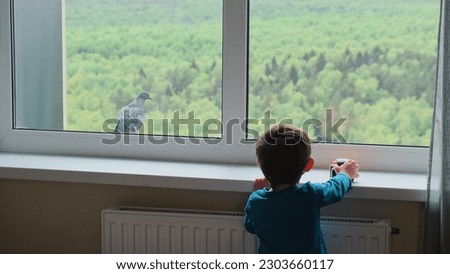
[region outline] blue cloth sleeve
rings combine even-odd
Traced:
[[[339,174],[330,179],[324,183],[319,183],[311,184],[318,200],[319,206],[322,207],[339,201],[343,199],[345,194],[350,190],[352,186],[352,182],[350,177],[345,173],[339,173]]]
[[[250,217],[250,198],[245,208],[244,225],[245,228],[247,232],[252,233],[250,234],[255,234],[255,229],[252,221]]]

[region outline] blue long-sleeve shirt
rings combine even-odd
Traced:
[[[320,208],[341,200],[350,189],[352,184],[350,177],[346,173],[341,173],[323,183],[306,183],[302,185],[297,184],[278,192],[274,192],[267,188],[255,191],[250,195],[245,208],[244,226],[247,231],[258,236],[260,242],[259,253],[295,253],[299,254],[312,253],[327,253],[326,247],[320,225]]]

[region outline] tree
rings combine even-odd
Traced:
[[[296,85],[298,81],[298,72],[295,66],[296,65],[292,65],[289,73],[289,77],[294,85]]]
[[[324,53],[320,53],[320,54],[316,62],[316,74],[320,73],[324,68],[326,64],[326,61]]]
[[[275,57],[273,57],[271,62],[272,64],[271,71],[275,72],[275,70],[276,72],[278,68],[278,64],[277,61]]]

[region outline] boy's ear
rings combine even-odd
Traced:
[[[313,158],[309,158],[308,162],[304,170],[306,172],[310,171],[313,167],[314,166],[314,162]]]

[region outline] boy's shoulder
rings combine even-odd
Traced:
[[[262,198],[267,196],[270,192],[270,188],[266,187],[264,187],[264,188],[256,190],[251,193],[249,198],[251,199],[254,198]]]
[[[277,197],[287,195],[294,193],[300,193],[309,192],[313,191],[312,183],[308,181],[308,182],[300,184],[296,184],[292,186],[285,190],[278,192],[272,192],[270,188],[266,187],[262,189],[256,190],[252,193],[251,192],[250,198],[256,199],[260,198],[264,198]]]

